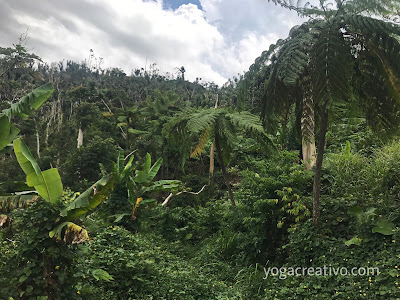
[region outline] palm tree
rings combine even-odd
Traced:
[[[319,200],[322,163],[329,118],[333,118],[344,107],[361,109],[365,115],[368,123],[375,132],[389,134],[391,129],[398,128],[400,123],[400,84],[399,80],[400,62],[399,58],[400,50],[400,26],[396,23],[385,21],[380,16],[390,15],[392,11],[400,7],[399,2],[394,0],[374,0],[370,1],[356,0],[319,0],[319,8],[308,4],[302,7],[296,6],[289,0],[268,0],[293,10],[310,19],[301,25],[292,28],[288,38],[280,40],[261,55],[250,68],[247,78],[256,82],[265,81],[262,91],[262,116],[265,125],[274,126],[276,119],[287,114],[294,105],[300,116],[303,156],[305,162],[312,160],[306,167],[311,168],[315,149],[315,122],[319,123],[319,131],[318,154],[316,158],[313,192],[313,223],[317,225],[320,215]]]
[[[237,132],[241,130],[254,137],[266,146],[272,145],[271,141],[266,134],[258,117],[248,112],[235,112],[225,108],[211,108],[207,109],[189,109],[180,113],[168,121],[163,129],[163,134],[166,136],[170,143],[176,145],[180,150],[182,154],[182,165],[189,156],[193,157],[201,155],[207,144],[210,140],[215,146],[217,156],[232,206],[236,206],[226,167],[231,159],[231,155],[237,138]],[[192,141],[196,142],[194,148]]]

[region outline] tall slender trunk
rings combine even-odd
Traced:
[[[211,187],[212,183],[212,179],[214,171],[214,153],[215,145],[213,141],[210,151],[210,158],[209,175],[209,184]],[[218,105],[218,93],[216,96],[216,100],[215,104],[214,109],[217,109]]]
[[[36,143],[37,145],[36,150],[38,158],[40,158],[40,139],[37,123],[35,122],[36,138]]]
[[[306,89],[303,98],[303,107],[301,121],[302,146],[302,151],[303,161],[305,165],[306,170],[310,170],[315,164],[316,160],[315,133],[315,125],[314,108],[313,101],[310,89],[308,84],[306,84]]]
[[[45,142],[46,149],[48,149],[48,141],[50,133],[49,131],[50,131],[51,122],[49,120],[46,126]]]
[[[80,148],[83,144],[83,131],[81,127],[79,127],[77,142],[77,148]]]
[[[228,192],[232,206],[236,206],[234,199],[234,197],[229,180],[228,181],[228,176],[225,165],[224,163],[221,149],[220,144],[218,131],[216,129],[215,136],[215,145],[218,157],[223,175],[224,180],[228,190]]]
[[[210,158],[209,175],[209,183],[210,187],[212,185],[212,181],[214,170],[214,150],[215,146],[214,143],[212,143],[210,151]]]
[[[319,136],[318,151],[315,170],[314,176],[313,193],[313,224],[318,225],[320,217],[320,199],[321,177],[321,173],[323,161],[323,157],[325,146],[326,136],[328,121],[328,113],[325,102],[321,115],[321,119],[320,130]]]

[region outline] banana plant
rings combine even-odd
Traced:
[[[129,200],[134,206],[132,213],[132,219],[139,204],[146,193],[156,191],[168,191],[179,188],[181,182],[177,180],[167,180],[153,181],[162,163],[162,159],[158,160],[151,166],[151,157],[148,153],[142,169],[136,170],[133,165],[133,156],[131,156],[127,164],[124,163],[123,151],[121,150],[114,166],[113,172],[105,176],[90,187],[71,203],[67,206],[60,209],[60,216],[55,220],[54,227],[49,233],[49,237],[63,240],[68,243],[80,243],[89,239],[87,231],[82,227],[73,222],[80,217],[91,212],[105,200],[109,197],[117,182],[125,184],[128,191]],[[56,205],[60,205],[63,192],[63,187],[61,179],[57,169],[53,168],[48,170],[42,171],[26,145],[20,138],[13,141],[14,151],[18,162],[25,173],[27,185],[36,189],[37,193],[46,201]]]
[[[49,235],[51,238],[64,239],[65,242],[76,243],[83,242],[89,238],[86,230],[80,226],[72,222],[84,214],[89,213],[107,198],[114,186],[115,178],[115,174],[110,174],[101,179],[89,188],[76,199],[71,204],[60,211],[60,217],[56,220],[54,229],[50,231]],[[20,138],[14,140],[13,145],[14,151],[20,166],[26,174],[26,181],[28,186],[35,188],[36,192],[46,201],[56,205],[60,205],[63,192],[63,185],[58,170],[54,168],[42,171],[26,145]]]
[[[148,152],[146,155],[145,161],[141,169],[136,169],[133,163],[133,154],[125,165],[124,152],[120,150],[117,162],[114,166],[114,173],[118,175],[118,181],[127,189],[128,197],[128,201],[132,208],[131,218],[134,219],[136,218],[135,214],[139,206],[154,201],[154,199],[144,199],[149,193],[154,192],[169,191],[176,190],[183,184],[178,180],[163,180],[153,181],[157,174],[162,164],[162,158],[159,158],[152,166],[151,161],[151,156]],[[127,214],[119,214],[116,220],[121,219]]]

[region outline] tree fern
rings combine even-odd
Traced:
[[[187,110],[176,115],[167,122],[163,129],[163,133],[170,144],[177,148],[181,155],[181,161],[185,161],[188,157],[190,152],[190,157],[198,156],[202,153],[208,141],[214,142],[215,144],[224,178],[233,206],[234,202],[233,196],[225,167],[231,160],[232,153],[237,141],[238,132],[242,131],[256,138],[261,144],[272,143],[265,132],[259,117],[253,115],[248,112],[233,112],[224,108],[211,109]]]
[[[400,26],[393,22],[384,21],[385,15],[391,15],[400,8],[400,2],[396,0],[320,0],[318,8],[307,2],[287,0],[269,0],[286,8],[295,10],[301,15],[310,17],[311,21],[306,22],[302,25],[294,27],[287,39],[279,41],[257,59],[245,76],[245,80],[256,83],[260,77],[265,81],[265,88],[257,82],[257,86],[262,96],[262,115],[264,123],[270,128],[274,128],[270,123],[286,114],[293,105],[302,109],[301,129],[303,142],[315,134],[314,115],[320,116],[321,129],[319,151],[323,154],[325,135],[328,118],[335,115],[337,107],[352,106],[357,105],[364,108],[368,123],[374,130],[388,134],[397,132],[400,125],[399,115],[400,93]],[[323,155],[318,155],[314,186],[315,213],[319,213],[319,199],[320,177]],[[318,222],[318,215],[314,215],[314,223]],[[374,18],[370,15],[379,16]]]

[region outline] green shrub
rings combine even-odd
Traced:
[[[67,244],[49,238],[49,231],[54,227],[54,221],[57,217],[59,213],[58,209],[47,202],[39,200],[26,209],[14,212],[11,216],[13,220],[12,227],[12,235],[1,241],[2,263],[0,266],[0,294],[3,296],[12,297],[16,299],[54,299],[81,299],[75,288],[75,280],[74,275],[76,271],[75,266],[76,259],[80,254],[76,246]]]

